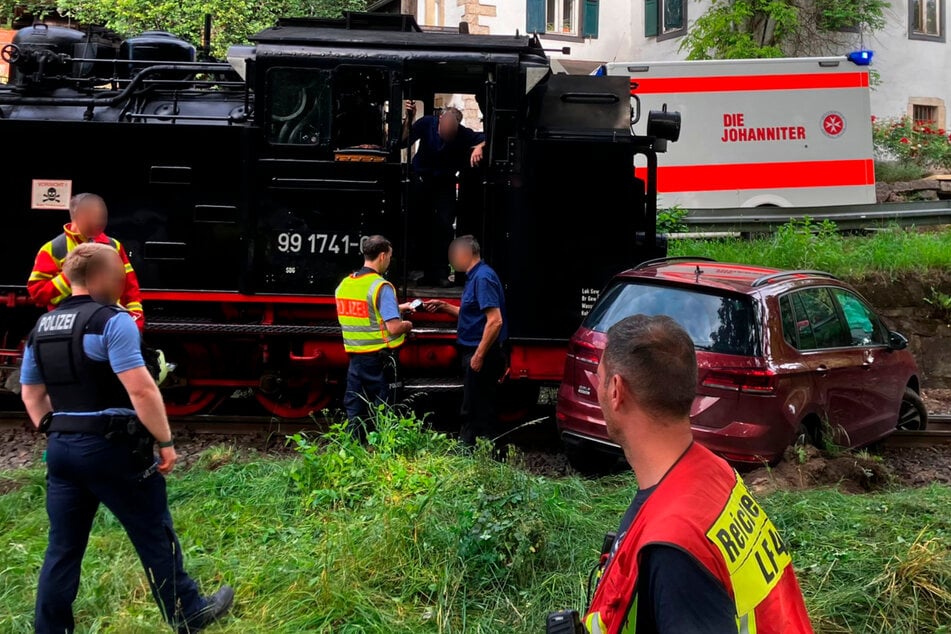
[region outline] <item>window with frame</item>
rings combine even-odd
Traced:
[[[599,30],[599,8],[601,0],[526,0],[526,29],[529,33],[533,33],[574,38],[597,38]]]
[[[856,295],[843,289],[833,289],[832,293],[838,302],[845,317],[851,336],[851,346],[866,346],[885,345],[887,341],[887,332],[877,315]]]
[[[909,10],[909,38],[914,39],[920,39],[944,41],[945,37],[944,20],[945,0],[909,0],[908,4]]]
[[[912,113],[913,121],[917,123],[928,124],[935,124],[938,119],[938,107],[933,105],[916,104],[912,104]]]
[[[545,31],[547,34],[568,35],[573,36],[578,34],[578,0],[546,0],[546,27]]]
[[[271,144],[321,146],[329,145],[332,120],[332,89],[329,71],[294,68],[273,68],[268,73],[269,108],[267,126],[267,138]]]
[[[799,350],[810,350],[851,346],[851,340],[847,325],[840,315],[836,301],[827,288],[811,288],[795,292],[781,299],[781,312],[785,340]],[[790,314],[782,314],[784,310]]]
[[[681,36],[686,33],[687,23],[687,0],[645,0],[645,35],[649,37],[655,36],[660,40]]]

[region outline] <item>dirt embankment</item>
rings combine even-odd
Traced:
[[[942,302],[951,301],[951,270],[931,270],[923,272],[902,272],[893,277],[882,273],[868,274],[850,281],[875,307],[885,318],[891,327],[909,338],[909,348],[917,360],[921,374],[922,387],[928,397],[947,412],[951,407],[951,306],[945,306]]]

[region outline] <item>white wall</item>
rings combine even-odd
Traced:
[[[684,56],[677,52],[679,39],[657,42],[655,38],[644,38],[644,0],[601,0],[599,14],[599,38],[567,38],[542,36],[541,40],[546,47],[557,49],[566,46],[572,48],[568,59],[599,61],[603,62],[636,59],[677,59]],[[526,0],[482,0],[487,4],[495,4],[498,17],[491,18],[481,17],[481,23],[489,25],[492,34],[513,34],[517,31],[524,34],[526,29]],[[698,10],[700,4],[694,0],[689,0],[688,18],[691,11]],[[550,52],[552,58],[564,57],[560,53]]]
[[[951,102],[951,85],[948,74],[951,69],[951,46],[946,42],[914,40],[908,38],[907,0],[893,0],[891,9],[887,9],[888,21],[887,27],[866,40],[866,47],[874,51],[872,68],[880,74],[881,83],[872,90],[872,113],[880,118],[898,116],[908,113],[909,98],[941,98],[946,106]],[[943,17],[946,30],[950,26],[947,17]],[[947,119],[941,124],[947,127]],[[951,9],[951,1],[946,5]]]
[[[872,113],[881,118],[908,114],[910,98],[940,98],[944,114],[951,105],[951,37],[947,37],[948,43],[908,39],[908,0],[892,0],[892,6],[886,10],[887,26],[876,34],[865,37],[864,46],[875,52],[872,68],[878,72],[881,82],[871,90]],[[599,38],[581,38],[541,37],[546,48],[557,49],[568,45],[572,50],[567,59],[604,62],[609,61],[643,60],[652,61],[683,59],[686,55],[678,49],[683,38],[675,38],[661,41],[644,36],[644,0],[600,0]],[[526,32],[526,0],[481,0],[481,4],[496,7],[496,16],[479,15],[479,24],[488,26],[493,36]],[[455,26],[463,19],[464,8],[457,0],[442,0],[445,4],[445,26]],[[687,0],[688,18],[690,24],[708,8],[709,0]],[[860,47],[858,35],[844,37],[842,55]],[[425,0],[419,0],[421,23],[430,24],[435,23],[423,15]],[[548,54],[553,58],[565,57],[553,51]],[[951,0],[946,0],[947,9],[951,11]],[[946,31],[951,24],[944,16]],[[950,127],[946,119],[941,125]]]

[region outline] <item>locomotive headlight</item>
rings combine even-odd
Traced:
[[[667,110],[667,106],[665,103],[660,111],[650,110],[647,121],[647,135],[656,138],[672,142],[676,142],[679,138],[681,126],[681,116],[680,112]]]

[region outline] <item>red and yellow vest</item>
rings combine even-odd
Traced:
[[[698,443],[694,443],[660,483],[641,508],[603,572],[585,620],[586,630],[592,634],[633,634],[636,630],[638,556],[643,547],[660,544],[674,546],[688,553],[722,583],[735,604],[738,634],[797,634],[813,632],[787,548],[776,528],[747,490],[741,478],[727,463]]]
[[[353,274],[346,277],[338,286],[335,293],[338,320],[341,326],[345,350],[349,353],[370,353],[389,348],[396,348],[403,344],[405,335],[392,336],[388,331],[379,309],[379,299],[383,286],[393,286],[375,271],[363,274]]]

